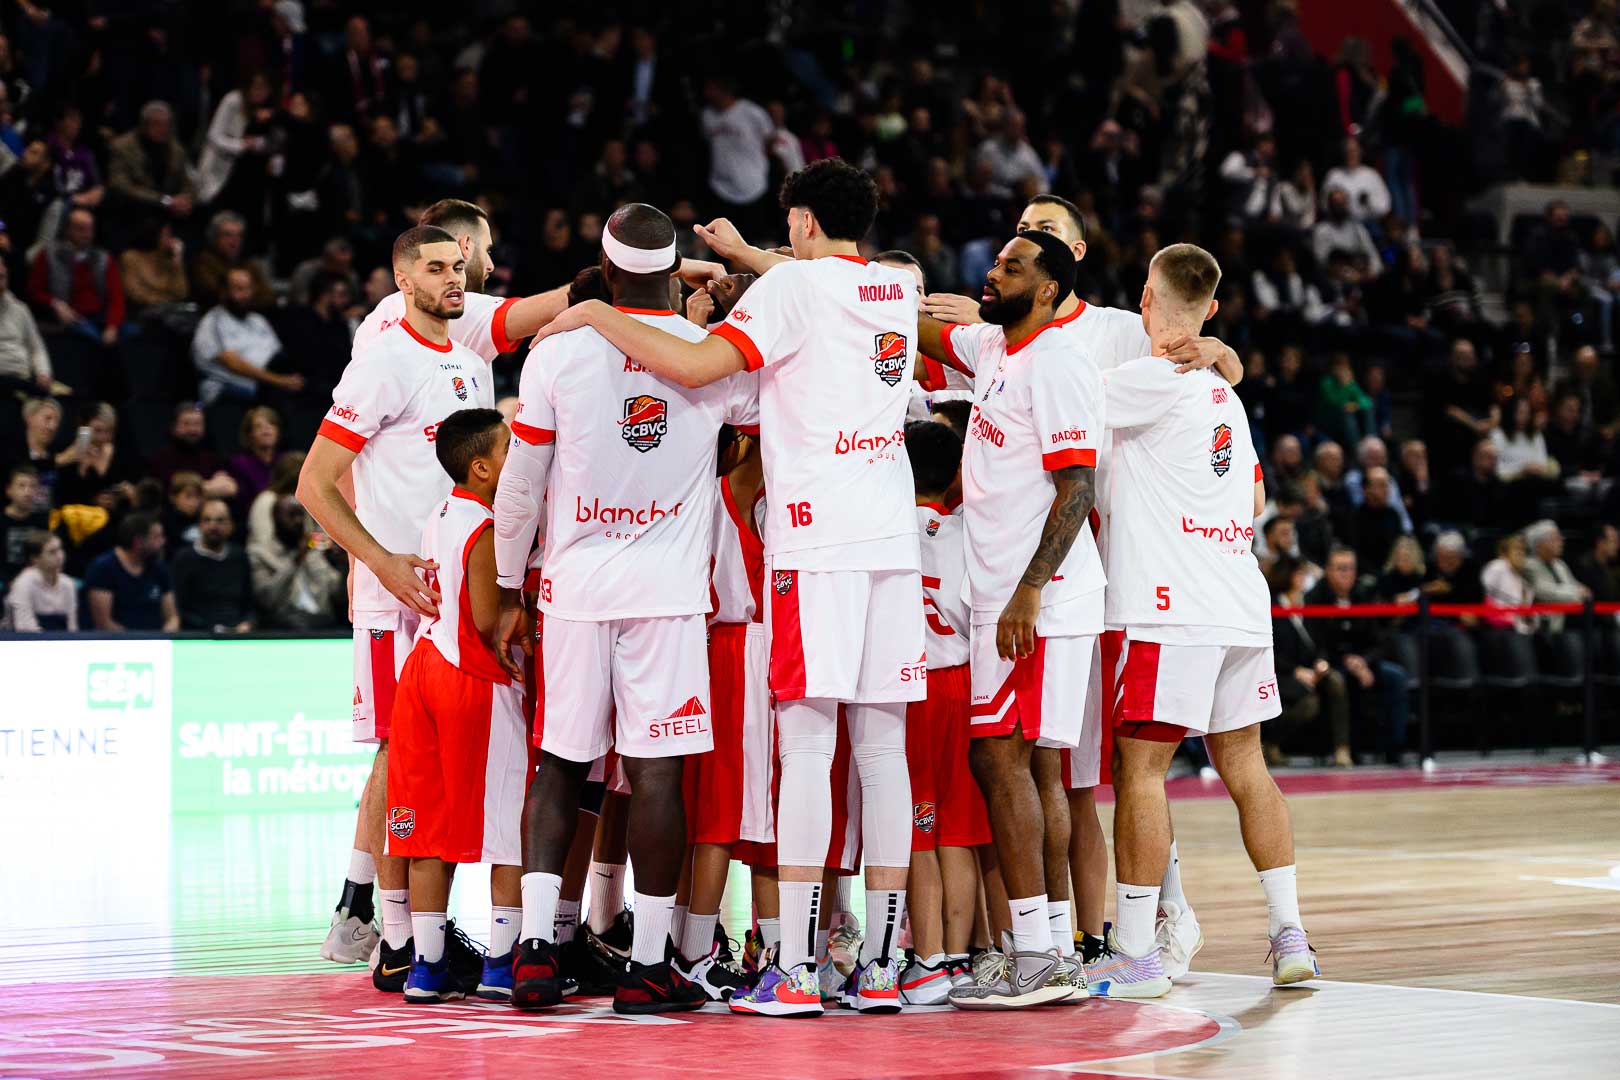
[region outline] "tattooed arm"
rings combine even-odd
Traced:
[[[1071,466],[1052,472],[1056,493],[1036,549],[1020,582],[998,621],[997,632],[998,654],[1005,659],[1014,659],[1034,651],[1036,621],[1039,613],[1041,590],[1057,571],[1086,523],[1094,502],[1095,468],[1088,466]]]

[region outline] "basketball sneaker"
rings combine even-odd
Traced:
[[[728,1002],[733,1013],[778,1017],[804,1017],[821,1016],[824,1011],[821,990],[815,965],[809,962],[799,964],[786,973],[773,962],[762,970],[755,984],[733,995]]]
[[[1084,965],[1091,996],[1119,999],[1148,999],[1162,996],[1171,989],[1171,981],[1164,971],[1159,948],[1155,947],[1144,957],[1130,957],[1119,951],[1112,928],[1105,937],[1105,952],[1093,963]]]
[[[948,1003],[948,995],[953,985],[954,961],[948,957],[942,957],[937,964],[929,964],[915,958],[901,975],[899,981],[901,1004],[925,1006],[943,1005]]]
[[[838,970],[837,965],[829,958],[821,959],[815,967],[823,1006],[829,1006],[841,1003],[845,984],[848,976]]]
[[[898,961],[890,956],[859,964],[846,981],[841,994],[841,1004],[858,1012],[874,1014],[898,1013],[901,1008],[899,985],[900,969]]]
[[[1270,939],[1271,950],[1269,957],[1273,963],[1273,985],[1284,986],[1299,983],[1320,975],[1314,948],[1309,945],[1306,933],[1301,927],[1290,924],[1282,927],[1278,934]]]
[[[1005,964],[1005,954],[993,946],[979,951],[971,955],[969,966],[969,974],[972,981],[976,983],[983,977],[994,978],[994,972],[999,970],[999,965]]]
[[[404,945],[396,949],[389,946],[385,940],[380,941],[377,964],[372,970],[373,986],[381,992],[397,994],[403,992],[414,960],[414,938],[408,938]]]
[[[743,946],[743,968],[746,974],[753,976],[758,974],[768,963],[765,954],[766,950],[762,937],[757,930],[751,928],[746,931]]]
[[[463,996],[475,993],[481,983],[487,958],[486,950],[468,937],[452,920],[447,920],[445,957],[449,962],[451,972]]]
[[[646,965],[630,961],[619,975],[613,998],[613,1010],[618,1014],[637,1015],[697,1010],[702,1008],[710,999],[706,991],[690,981],[668,961]]]
[[[848,977],[854,970],[859,960],[862,938],[859,924],[852,913],[840,912],[833,915],[834,923],[830,928],[828,943],[828,954],[841,976]]]
[[[597,935],[584,924],[578,928],[574,941],[575,947],[568,959],[570,971],[578,981],[581,993],[588,996],[614,993],[619,975],[630,958],[629,951],[632,932],[627,913],[622,914],[604,935]]]
[[[547,1008],[561,1004],[565,995],[565,978],[562,972],[558,947],[554,944],[535,937],[519,943],[515,948],[510,999],[513,1005],[521,1009]]]
[[[1065,956],[1060,955],[1059,965],[1052,975],[1049,986],[1065,986],[1071,989],[1071,995],[1057,1004],[1066,1005],[1080,1005],[1090,998],[1089,986],[1083,961],[1077,953]]]
[[[437,961],[430,963],[419,957],[413,960],[403,992],[404,1002],[412,1004],[435,1004],[460,999],[467,995],[459,986],[448,953]]]
[[[1171,901],[1164,901],[1160,905],[1155,937],[1155,941],[1160,951],[1165,974],[1172,979],[1180,978],[1186,975],[1190,968],[1191,961],[1204,944],[1201,928],[1193,911]]]
[[[340,964],[353,964],[366,961],[381,936],[369,920],[364,921],[351,914],[349,907],[341,906],[334,911],[328,933],[319,952],[323,959]]]
[[[747,985],[748,979],[738,964],[729,958],[729,950],[722,952],[718,944],[710,953],[693,962],[687,962],[682,956],[674,962],[676,968],[687,980],[701,988],[711,1001],[723,1001]]]
[[[581,927],[583,931],[590,932],[592,936],[609,948],[628,957],[633,938],[633,912],[628,908],[623,908],[615,917],[608,929],[599,935],[591,932],[588,924]]]
[[[965,955],[947,956],[947,970],[951,987],[972,985],[974,981],[972,964],[969,956]]]
[[[514,980],[513,974],[517,951],[515,947],[502,956],[486,956],[483,961],[480,982],[471,996],[486,1000],[508,1002],[512,999]]]
[[[1008,1010],[1059,1003],[1070,997],[1074,991],[1071,986],[1053,984],[1052,980],[1062,961],[1056,952],[1021,952],[1013,950],[1010,931],[1003,934],[1003,951],[986,950],[975,963],[975,980],[973,986],[953,987],[948,996],[949,1003],[959,1008],[971,1010]]]

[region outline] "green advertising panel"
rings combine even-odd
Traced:
[[[372,747],[351,742],[352,647],[348,639],[269,641],[180,641],[174,642],[172,772],[174,814],[237,812],[264,809],[333,809],[355,805],[369,771]],[[142,690],[139,678],[106,676],[112,700],[138,699]]]

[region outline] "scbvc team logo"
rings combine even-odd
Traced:
[[[792,571],[774,571],[773,588],[778,595],[786,596],[792,590],[794,582],[794,575]]]
[[[406,839],[412,835],[416,822],[414,810],[407,807],[393,807],[389,809],[388,820],[388,831],[398,839]]]
[[[633,448],[640,452],[645,453],[659,446],[668,429],[667,402],[649,395],[639,395],[624,400],[624,412],[621,421],[621,437]]]
[[[469,394],[465,381],[459,376],[452,376],[452,388],[459,401],[467,401]]]
[[[896,386],[906,373],[908,357],[908,341],[905,335],[895,332],[884,332],[874,336],[875,353],[871,359],[875,373],[886,384],[891,387]]]
[[[1233,453],[1232,429],[1224,423],[1216,426],[1213,433],[1210,454],[1210,462],[1213,472],[1219,477],[1224,476],[1229,470]]]

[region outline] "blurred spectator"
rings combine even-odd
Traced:
[[[34,138],[26,144],[16,163],[0,176],[0,213],[4,214],[7,232],[14,238],[17,248],[14,257],[33,245],[37,239],[49,240],[54,236],[56,215],[59,205],[50,152],[44,139]],[[48,209],[52,212],[50,235],[41,235]]]
[[[242,421],[239,434],[241,450],[229,459],[228,469],[237,482],[239,505],[246,509],[260,493],[268,487],[277,453],[282,439],[281,421],[275,410],[266,406],[258,406],[248,410]]]
[[[12,632],[78,632],[78,594],[73,581],[63,573],[64,549],[60,539],[46,532],[35,532],[24,542],[24,551],[28,564],[11,583],[6,595],[6,622]]]
[[[1557,524],[1550,520],[1541,520],[1530,525],[1524,532],[1530,554],[1523,569],[1525,581],[1529,584],[1535,603],[1575,604],[1584,603],[1592,592],[1579,581],[1563,558],[1564,538]],[[1565,615],[1543,616],[1543,624],[1550,633],[1559,633],[1565,627]]]
[[[1044,184],[1045,178],[1043,165],[1039,155],[1027,139],[1025,119],[1021,111],[1009,108],[1003,115],[994,135],[979,144],[975,160],[988,166],[993,190],[1005,197],[1011,197],[1026,180],[1033,180],[1038,184]]]
[[[1327,371],[1319,382],[1316,411],[1318,428],[1324,436],[1346,446],[1355,446],[1376,433],[1373,429],[1372,402],[1357,381],[1349,354],[1341,352],[1332,356]]]
[[[1495,444],[1488,438],[1477,440],[1472,452],[1469,465],[1455,473],[1447,487],[1448,497],[1441,516],[1448,522],[1473,529],[1492,530],[1504,526],[1515,508],[1508,505],[1508,491],[1498,475],[1498,454]]]
[[[46,141],[52,160],[53,176],[57,194],[74,206],[96,208],[102,203],[105,191],[95,156],[82,139],[82,115],[77,107],[68,104],[60,112]]]
[[[220,211],[210,219],[205,236],[207,247],[192,260],[190,279],[193,298],[206,307],[223,302],[227,291],[229,272],[243,269],[251,278],[247,308],[256,311],[265,310],[274,304],[274,294],[266,272],[260,263],[247,257],[244,252],[246,224],[243,218],[233,211]]]
[[[188,285],[183,258],[184,244],[175,236],[170,222],[156,218],[145,221],[136,232],[133,245],[119,256],[119,265],[126,298],[132,310],[137,313],[146,308],[182,302],[188,296]]]
[[[1268,486],[1280,487],[1296,480],[1304,472],[1303,453],[1299,438],[1293,435],[1283,435],[1273,443],[1271,468],[1267,471]]]
[[[9,269],[4,261],[0,261],[0,389],[26,392],[49,391],[53,383],[50,358],[34,317],[28,306],[9,291]]]
[[[1400,604],[1416,603],[1421,594],[1426,572],[1421,545],[1414,536],[1402,535],[1394,541],[1375,587],[1375,594],[1382,600]]]
[[[1546,178],[1543,162],[1548,157],[1543,125],[1546,103],[1540,80],[1532,74],[1531,59],[1527,53],[1519,53],[1499,83],[1500,112],[1498,117],[1505,143],[1504,149],[1511,177],[1539,180]]]
[[[359,143],[354,129],[346,124],[333,124],[328,131],[330,155],[320,175],[315,189],[317,201],[330,228],[347,232],[359,230],[366,222],[368,203],[361,176]],[[388,291],[392,291],[391,279]]]
[[[1528,546],[1522,533],[1513,533],[1499,539],[1496,546],[1496,558],[1486,564],[1481,571],[1480,579],[1486,607],[1522,607],[1534,602],[1533,590],[1526,577],[1528,562]],[[1535,626],[1535,616],[1503,613],[1486,613],[1484,620],[1488,627],[1500,630],[1510,630],[1523,634],[1531,634]]]
[[[1376,466],[1366,470],[1362,503],[1353,510],[1348,518],[1349,530],[1359,563],[1370,568],[1383,568],[1397,538],[1406,533],[1391,493],[1391,479],[1386,467]]]
[[[709,189],[715,201],[716,215],[731,217],[746,239],[765,234],[767,208],[761,206],[769,187],[769,144],[775,130],[769,114],[754,101],[738,97],[728,76],[710,74],[705,80],[703,90],[705,105],[700,115],[703,134],[708,141],[710,154]]]
[[[1599,223],[1595,227],[1579,255],[1583,283],[1589,295],[1598,306],[1597,317],[1601,347],[1606,354],[1613,350],[1613,309],[1616,296],[1620,294],[1620,256],[1617,256],[1614,233],[1607,224]]]
[[[324,534],[312,532],[307,513],[291,494],[280,496],[273,506],[273,533],[263,542],[250,546],[253,588],[263,628],[298,630],[322,629],[339,625],[337,604],[344,594],[344,570],[338,567],[343,555]]]
[[[228,91],[220,100],[207,129],[206,139],[197,168],[196,191],[200,203],[234,207],[251,205],[241,191],[231,191],[234,170],[239,168],[236,187],[258,192],[261,199],[268,144],[265,134],[250,132],[250,127],[261,132],[267,127],[272,113],[272,88],[268,77],[261,71],[247,76],[246,85]],[[243,175],[257,168],[259,183],[242,183]]]
[[[117,439],[118,415],[111,405],[103,402],[86,404],[74,441],[56,459],[57,470],[54,497],[56,505],[83,504],[99,504],[109,488],[124,488],[126,499],[133,496],[133,484],[143,474],[127,452],[119,448]]]
[[[320,255],[300,262],[290,276],[289,294],[294,305],[306,305],[314,302],[316,284],[323,278],[336,276],[348,285],[351,299],[360,294],[360,282],[354,267],[354,246],[346,237],[336,236],[327,240]]]
[[[207,312],[199,323],[192,344],[192,355],[200,378],[199,391],[203,404],[239,415],[258,396],[261,385],[293,393],[303,388],[303,376],[295,374],[279,374],[268,367],[282,349],[280,340],[264,315],[251,309],[254,281],[246,268],[233,268],[227,273],[225,294],[220,304]]]
[[[1432,493],[1427,446],[1422,440],[1410,439],[1401,445],[1396,485],[1407,513],[1410,531],[1419,532],[1425,530],[1432,520]]]
[[[1404,747],[1408,712],[1407,673],[1390,656],[1389,630],[1379,619],[1346,617],[1316,620],[1313,629],[1324,655],[1343,675],[1363,724],[1375,728],[1377,748],[1387,760],[1396,761]],[[1306,604],[1345,607],[1374,601],[1371,592],[1357,583],[1357,558],[1354,550],[1336,545],[1329,553],[1322,581],[1306,596]]]
[[[1300,475],[1298,489],[1302,507],[1296,525],[1302,555],[1315,564],[1324,563],[1333,541],[1334,525],[1334,513],[1322,493],[1320,476],[1313,470]]]
[[[37,483],[37,506],[47,510],[54,504],[57,481],[56,455],[54,446],[63,415],[62,407],[53,398],[30,398],[22,405],[23,435],[22,445],[14,448],[8,447],[8,464],[29,464],[35,468]]]
[[[1606,442],[1612,441],[1620,430],[1620,396],[1613,379],[1601,368],[1598,351],[1588,344],[1575,350],[1572,359],[1571,374],[1554,387],[1554,397],[1574,396],[1580,399],[1580,419],[1583,426],[1593,431]]]
[[[769,143],[769,150],[779,169],[785,174],[796,172],[806,164],[800,137],[789,129],[785,104],[779,100],[772,100],[765,105],[774,130]]]
[[[1528,300],[1520,299],[1512,302],[1507,323],[1496,331],[1492,348],[1497,356],[1508,356],[1511,370],[1519,370],[1519,356],[1528,352],[1531,362],[1529,369],[1539,379],[1548,369],[1548,361],[1552,346],[1552,335],[1546,324],[1539,319],[1535,305]]]
[[[1325,441],[1317,445],[1313,455],[1313,464],[1321,496],[1337,523],[1342,521],[1350,509],[1349,494],[1345,487],[1345,458],[1343,449],[1337,442]]]
[[[1501,423],[1492,430],[1490,438],[1497,451],[1497,474],[1502,481],[1512,484],[1522,479],[1537,480],[1555,480],[1559,472],[1559,463],[1549,455],[1543,433],[1544,418],[1534,412],[1530,400],[1518,398],[1508,404],[1503,411]]]
[[[1538,317],[1553,322],[1577,308],[1585,296],[1581,276],[1579,240],[1571,225],[1568,205],[1556,200],[1547,204],[1544,223],[1532,234],[1524,255],[1524,265],[1536,298]]]
[[[1341,188],[1326,192],[1325,216],[1315,224],[1312,234],[1312,249],[1318,263],[1326,265],[1333,253],[1342,253],[1348,256],[1359,271],[1370,278],[1378,275],[1382,267],[1378,250],[1365,226],[1351,215],[1349,195]]]
[[[358,14],[350,17],[344,25],[343,49],[332,58],[324,77],[324,96],[333,115],[349,123],[365,121],[383,106],[386,97],[389,67],[387,58],[374,47],[367,18]]]
[[[1602,465],[1602,448],[1593,431],[1582,420],[1582,401],[1579,393],[1569,392],[1555,396],[1550,421],[1543,434],[1549,456],[1558,464],[1561,475],[1567,478],[1595,475]]]
[[[230,507],[223,499],[209,499],[203,503],[198,520],[198,533],[195,541],[181,549],[174,557],[172,567],[174,594],[182,629],[211,631],[215,633],[240,633],[253,629],[253,597],[248,558],[241,548],[229,542],[234,527]]]
[[[1600,603],[1620,603],[1620,530],[1613,524],[1604,524],[1599,529],[1590,551],[1578,560],[1575,569],[1576,576],[1590,592],[1594,600]],[[1616,621],[1611,615],[1610,622]]]
[[[168,483],[166,500],[160,515],[166,540],[165,557],[171,560],[177,552],[196,541],[199,517],[205,499],[203,478],[195,472],[182,470],[173,474]]]
[[[164,546],[163,526],[149,514],[140,512],[127,514],[116,526],[116,543],[113,549],[97,557],[86,570],[84,582],[92,624],[96,630],[104,632],[143,631],[175,632],[180,628],[171,575],[162,557]]]
[[[600,155],[590,172],[580,178],[576,186],[573,198],[573,209],[576,214],[591,211],[606,214],[623,203],[639,201],[641,194],[636,176],[629,167],[626,147],[623,139],[609,139],[603,143]]]
[[[1329,169],[1322,181],[1322,191],[1325,200],[1333,191],[1344,191],[1351,217],[1364,224],[1381,221],[1391,210],[1391,197],[1382,175],[1375,169],[1364,163],[1362,147],[1358,138],[1353,136],[1343,139],[1341,164]]]
[[[173,133],[173,112],[165,102],[151,101],[142,107],[137,128],[112,140],[108,146],[109,168],[108,207],[121,206],[134,211],[160,210],[175,218],[187,218],[193,210],[194,192],[185,150]]]
[[[1227,209],[1230,217],[1254,221],[1265,221],[1272,206],[1278,183],[1275,139],[1270,133],[1256,135],[1250,150],[1232,150],[1220,165],[1220,174],[1227,186]]]
[[[1429,254],[1429,268],[1427,281],[1423,289],[1425,307],[1431,324],[1439,332],[1452,338],[1479,333],[1487,327],[1483,313],[1481,291],[1478,282],[1458,261],[1450,245],[1442,243],[1433,246]]]
[[[1436,537],[1425,574],[1423,590],[1432,601],[1456,604],[1483,604],[1484,594],[1480,574],[1469,561],[1469,551],[1467,541],[1459,531],[1445,531]]]
[[[305,457],[305,452],[295,450],[281,454],[273,464],[269,484],[252,501],[247,514],[246,546],[250,555],[256,547],[269,541],[273,531],[273,508],[278,499],[295,491]]]
[[[236,483],[225,468],[220,456],[206,443],[207,423],[203,408],[197,402],[181,402],[174,410],[169,443],[153,455],[150,460],[151,472],[159,481],[167,483],[174,473],[181,471],[195,472],[204,479],[206,495],[229,499],[237,494]]]
[[[1272,617],[1275,661],[1283,712],[1273,723],[1277,732],[1290,732],[1322,722],[1332,749],[1335,766],[1352,767],[1349,697],[1343,673],[1334,669],[1312,635],[1308,622],[1296,614]],[[1284,556],[1268,575],[1275,606],[1294,609],[1305,604],[1307,572],[1303,564]],[[1277,742],[1267,739],[1266,756],[1273,765],[1286,763],[1286,758]]]
[[[0,568],[0,582],[10,581],[28,565],[32,558],[24,549],[33,533],[49,530],[49,513],[38,506],[38,487],[37,470],[28,465],[15,465],[8,470],[5,491],[5,506],[0,512]]]
[[[96,221],[90,209],[79,207],[68,212],[63,240],[46,243],[33,260],[29,284],[31,300],[36,307],[54,314],[53,329],[78,332],[111,346],[116,341],[125,317],[125,302],[118,266],[107,250],[95,245]]]
[[[350,358],[351,327],[345,312],[355,299],[347,279],[335,274],[322,274],[312,283],[313,295],[309,306],[295,305],[282,311],[279,322],[280,358],[275,365],[283,376],[302,378],[302,388],[286,397],[286,441],[294,445],[305,445],[314,437],[319,424],[331,403],[331,394]]]
[[[1442,475],[1447,475],[1465,465],[1475,444],[1488,436],[1499,420],[1499,410],[1493,402],[1490,387],[1480,371],[1474,343],[1465,338],[1458,338],[1452,344],[1447,364],[1443,370],[1426,381],[1423,396],[1423,429],[1435,469]]]
[[[1312,167],[1309,159],[1301,159],[1296,165],[1293,172],[1276,186],[1269,208],[1269,221],[1292,234],[1303,234],[1313,227],[1317,219],[1317,192]]]

